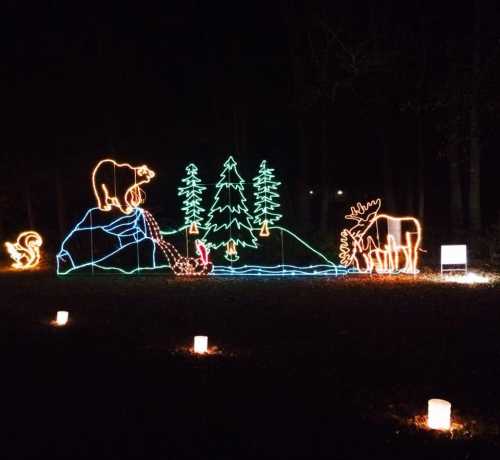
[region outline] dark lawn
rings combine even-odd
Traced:
[[[78,276],[58,278],[43,273],[4,273],[0,276],[3,397],[1,411],[3,422],[2,458],[216,458],[316,458],[451,459],[500,458],[499,432],[500,416],[500,285],[461,286],[402,278],[254,279],[178,279],[162,276]],[[457,420],[466,425],[453,436],[420,430],[410,423],[413,416],[424,415],[429,397],[443,397],[452,401]],[[210,344],[219,346],[223,352],[200,359],[183,351],[198,333],[209,335]],[[48,325],[57,309],[69,309],[71,324],[63,329]]]

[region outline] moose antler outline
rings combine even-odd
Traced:
[[[361,217],[372,207],[377,208],[368,215],[373,214],[371,213],[377,214],[381,207],[381,199],[377,198],[368,202],[364,205],[359,201],[356,206],[350,206],[351,214],[345,215],[345,219],[359,221],[364,220],[368,220]]]

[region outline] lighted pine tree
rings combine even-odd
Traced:
[[[246,200],[244,194],[245,182],[238,173],[236,162],[231,155],[224,164],[224,168],[220,176],[221,178],[216,185],[216,192],[213,204],[209,212],[206,224],[207,230],[202,240],[213,250],[224,248],[226,259],[233,262],[239,259],[237,247],[246,247],[257,248],[257,240],[252,231],[251,217],[245,204]]]
[[[278,188],[281,183],[275,180],[274,169],[267,166],[267,161],[263,160],[260,165],[258,174],[253,180],[255,200],[254,207],[254,223],[260,226],[260,236],[269,236],[269,231],[268,226],[274,224],[281,219],[282,215],[275,211],[281,206],[277,201],[279,199]]]
[[[198,176],[198,168],[192,163],[186,167],[187,176],[181,180],[183,184],[178,190],[178,195],[185,197],[183,204],[182,210],[184,214],[184,224],[189,227],[189,234],[198,234],[200,225],[203,220],[202,214],[205,210],[201,206],[202,198],[202,194],[206,187],[201,185],[201,181]]]

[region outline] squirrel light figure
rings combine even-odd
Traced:
[[[43,243],[42,237],[36,231],[26,231],[19,234],[15,243],[7,242],[5,244],[7,251],[14,262],[12,265],[13,268],[21,270],[35,268],[39,264],[41,256],[40,255],[40,248]]]

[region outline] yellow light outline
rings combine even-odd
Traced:
[[[212,270],[212,264],[208,259],[208,252],[204,244],[199,240],[196,241],[197,250],[200,254],[199,258],[189,257],[183,257],[178,251],[175,246],[164,239],[159,226],[157,222],[149,211],[143,209],[146,222],[149,232],[154,242],[158,245],[169,262],[172,270],[176,276],[207,276]]]
[[[197,235],[200,233],[196,221],[193,221],[190,225],[190,226],[188,230],[188,234],[193,235]]]
[[[118,163],[113,159],[107,158],[98,162],[94,168],[92,174],[92,185],[98,208],[102,211],[111,211],[113,207],[119,208],[123,214],[130,214],[134,209],[144,202],[145,198],[145,193],[140,187],[141,184],[149,183],[151,179],[155,177],[156,173],[145,165],[135,167],[127,163]],[[114,168],[119,168],[126,167],[130,169],[134,172],[134,184],[127,189],[124,196],[126,208],[116,196],[111,196],[105,183],[96,184],[96,176],[98,169],[105,163],[111,163]],[[141,172],[150,174],[147,179],[137,182],[137,174]],[[104,204],[101,199],[102,193],[104,193]],[[101,188],[99,192],[99,184]]]
[[[21,232],[18,236],[15,243],[7,242],[4,243],[11,258],[14,262],[11,266],[16,269],[23,270],[34,268],[39,265],[41,257],[40,252],[40,248],[43,244],[43,240],[41,236],[38,232],[32,230]]]
[[[351,213],[344,218],[357,222],[353,227],[341,230],[340,259],[343,266],[353,266],[361,272],[375,272],[381,274],[402,272],[412,274],[418,273],[418,257],[422,236],[421,223],[414,217],[410,216],[396,217],[385,213],[379,214],[378,212],[381,206],[381,198],[367,202],[365,206],[358,202],[356,206],[350,207]],[[389,228],[388,222],[392,220],[400,223],[409,222],[416,227],[414,232],[406,231],[404,235],[404,244],[397,244],[394,235],[387,233],[385,244],[381,245],[378,236],[378,221],[387,220],[387,228]],[[374,226],[377,230],[377,243],[371,235],[366,235]],[[368,218],[362,218],[366,214]],[[412,235],[417,235],[415,239]],[[358,225],[362,228],[357,229]]]
[[[269,237],[270,235],[270,233],[267,220],[264,220],[260,229],[259,236],[262,237]]]
[[[231,239],[227,242],[226,249],[226,255],[231,256],[237,256],[237,251],[235,241],[232,239]]]

